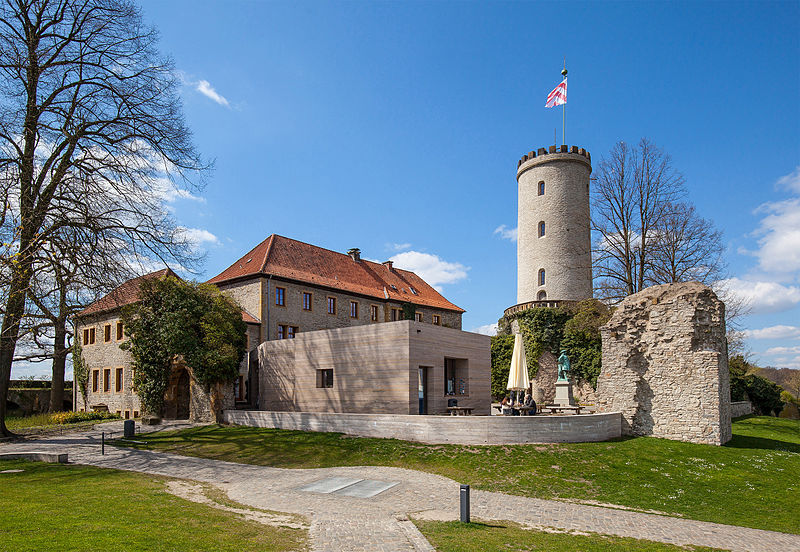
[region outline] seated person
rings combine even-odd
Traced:
[[[511,400],[509,396],[505,396],[501,403],[501,411],[502,415],[507,416],[512,415],[512,407]]]
[[[535,415],[537,412],[537,406],[530,392],[526,392],[523,405],[531,409],[527,411],[527,415]]]

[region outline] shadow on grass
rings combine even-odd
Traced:
[[[742,435],[734,435],[732,439],[723,446],[732,448],[753,449],[776,450],[791,452],[796,453],[800,453],[800,444],[795,443],[788,441],[758,437],[754,437]]]

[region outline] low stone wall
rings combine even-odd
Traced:
[[[584,415],[508,417],[502,416],[434,416],[297,412],[225,410],[223,417],[225,422],[238,425],[293,430],[342,433],[365,437],[392,438],[431,444],[495,445],[510,444],[605,441],[621,436],[622,416],[620,412]]]
[[[730,403],[731,418],[739,417],[753,413],[753,407],[750,401],[739,401],[735,402]]]

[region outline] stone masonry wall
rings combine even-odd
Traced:
[[[730,393],[725,332],[724,305],[708,287],[696,282],[653,286],[626,298],[619,306],[608,323],[602,327],[602,371],[598,379],[597,393],[599,411],[621,411],[623,415],[623,434],[652,436],[699,443],[721,445],[731,439]]]

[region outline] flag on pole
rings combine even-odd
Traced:
[[[565,77],[563,81],[554,89],[549,93],[545,107],[553,107],[567,103],[567,78]]]

